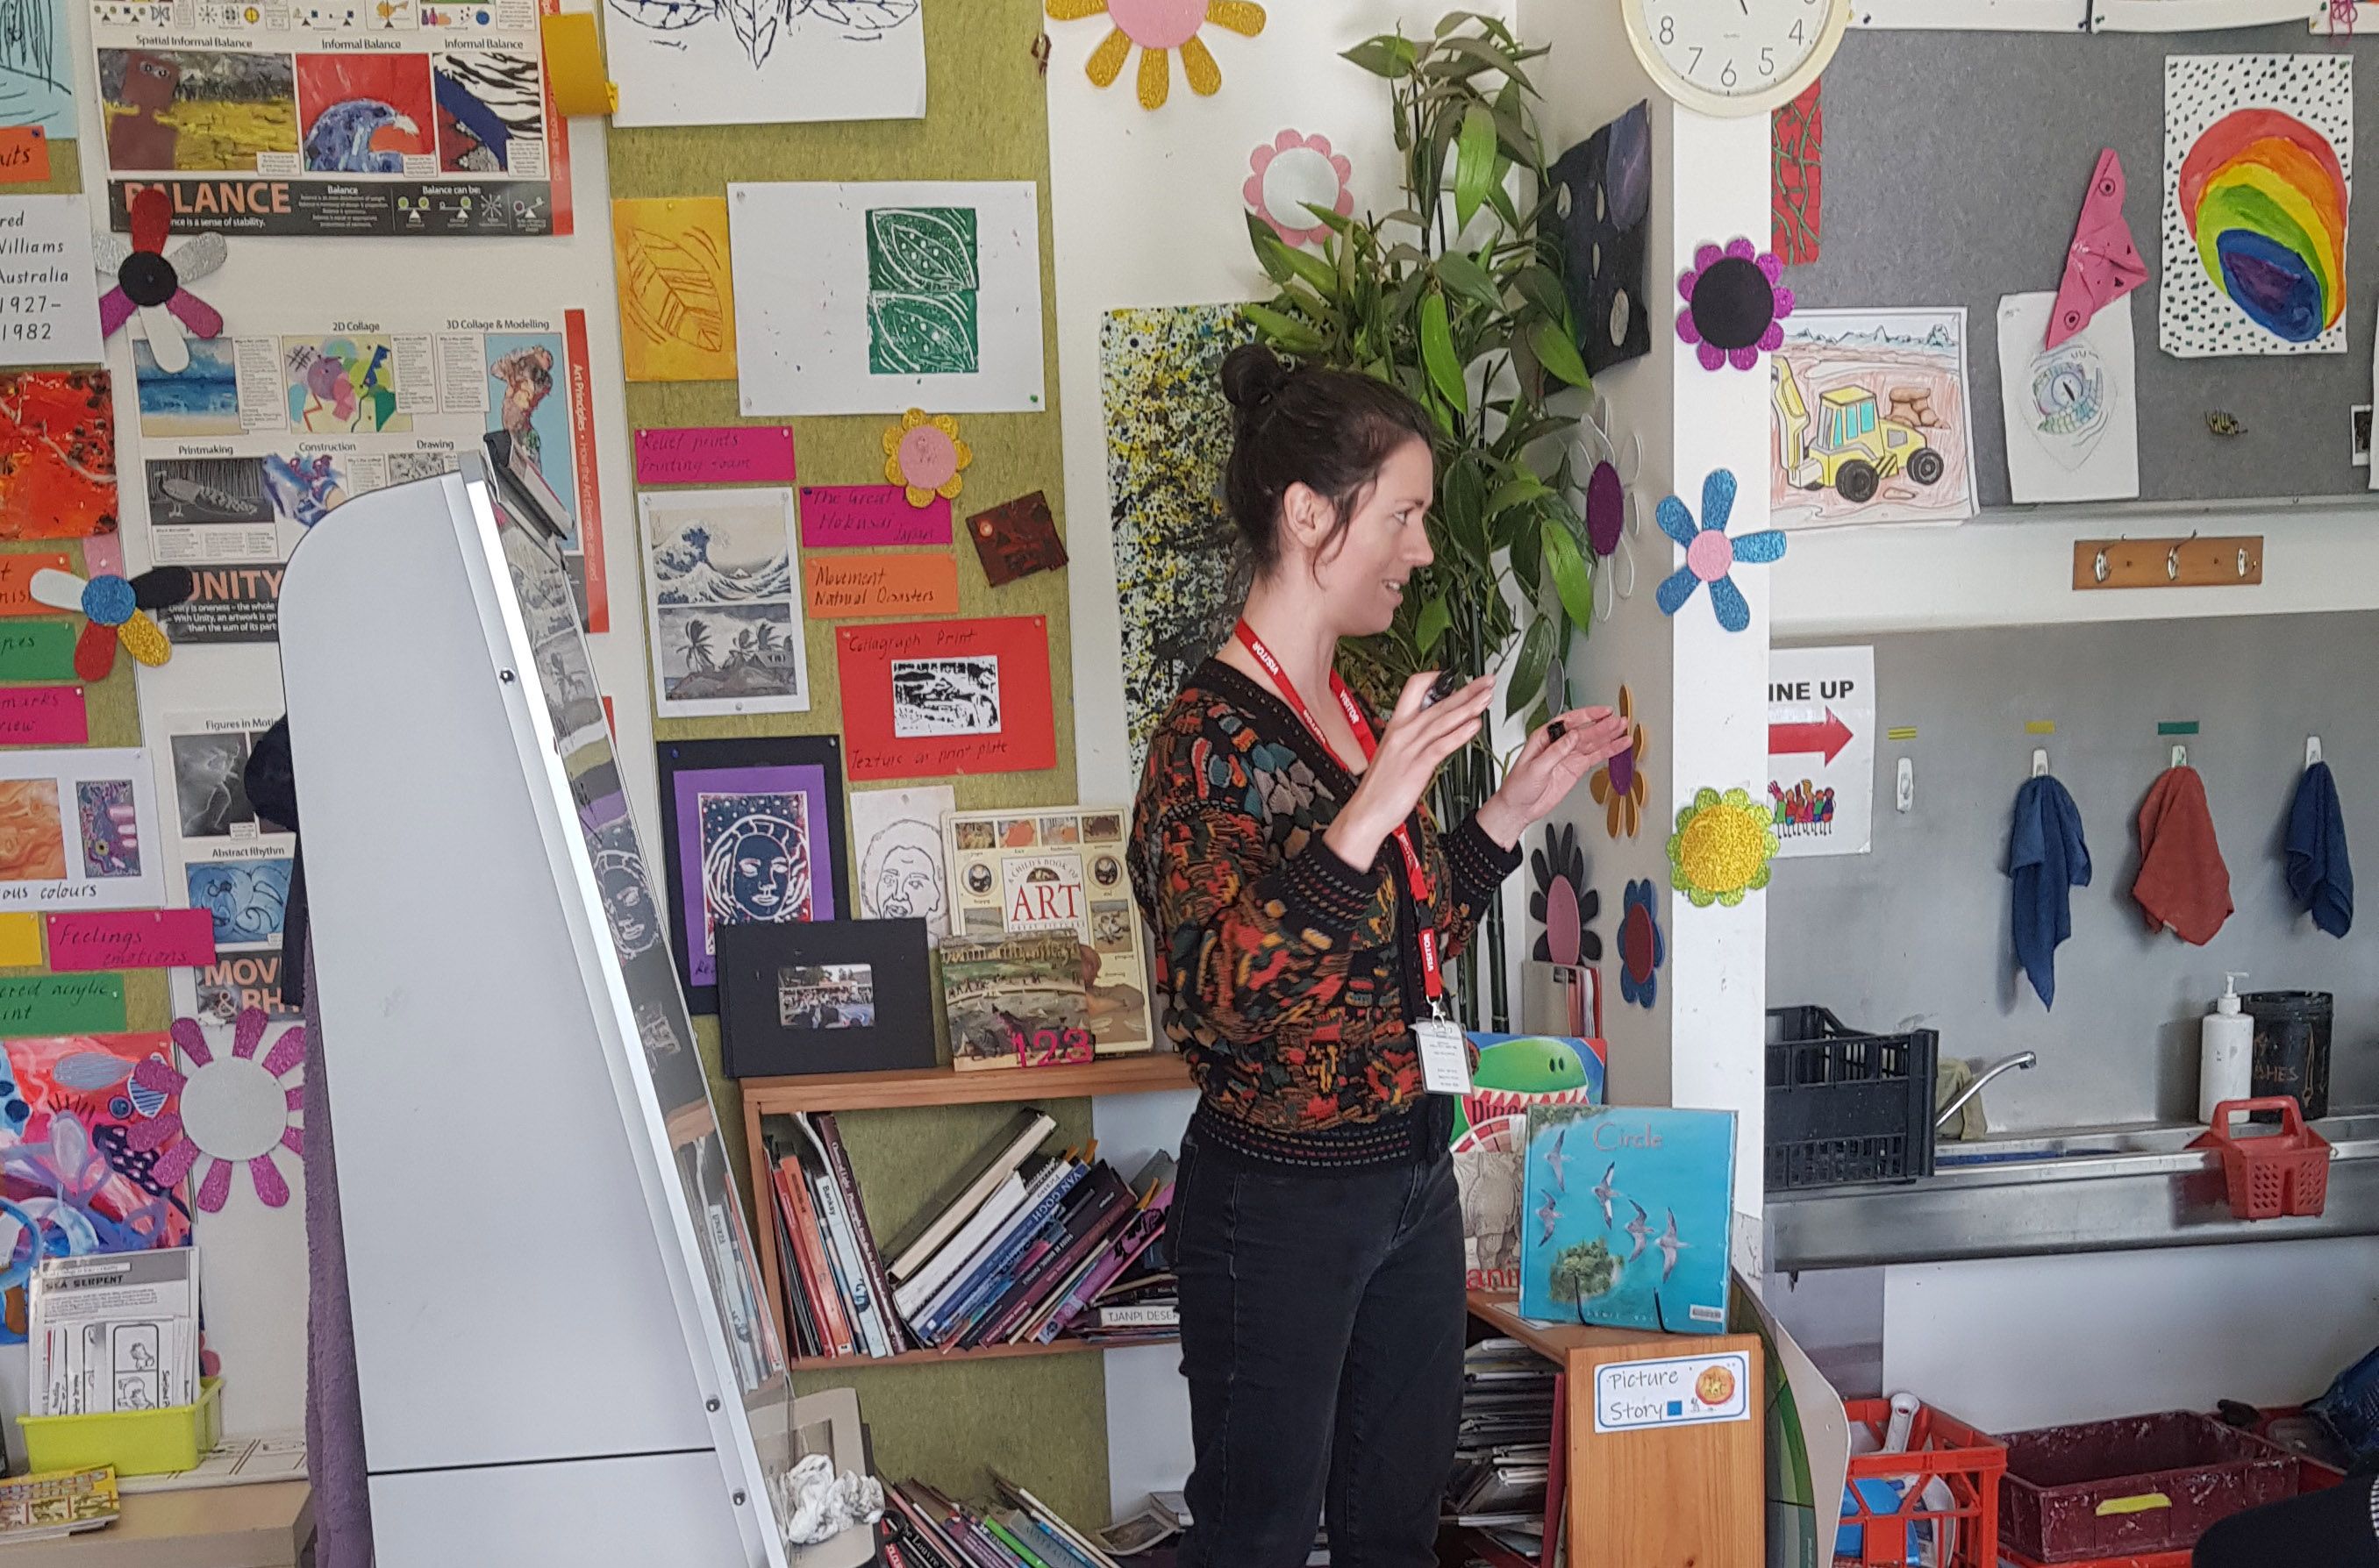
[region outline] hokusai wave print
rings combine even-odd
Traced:
[[[624,125],[734,124],[922,117],[924,80],[922,0],[608,0],[611,20],[610,63],[621,93],[617,122]]]

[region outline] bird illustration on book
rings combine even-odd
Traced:
[[[1674,1271],[1681,1251],[1691,1246],[1680,1238],[1674,1212],[1671,1209],[1667,1214],[1666,1228],[1654,1241],[1663,1259],[1662,1283],[1666,1283]]]
[[[1624,1261],[1632,1262],[1641,1256],[1649,1241],[1652,1234],[1647,1211],[1630,1199],[1630,1205],[1635,1213],[1623,1228],[1625,1235],[1631,1238],[1634,1247]]]
[[[1552,1149],[1542,1157],[1552,1175],[1556,1193],[1566,1192],[1565,1169],[1567,1159],[1564,1148],[1567,1128],[1563,1128],[1556,1136]]]
[[[1601,1207],[1607,1229],[1614,1223],[1613,1200],[1621,1195],[1615,1186],[1615,1161],[1607,1166],[1603,1176],[1592,1190]]]
[[[1550,1197],[1534,1212],[1543,1226],[1542,1241],[1551,1242],[1561,1216],[1554,1200]]]

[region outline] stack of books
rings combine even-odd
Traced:
[[[1555,1370],[1552,1364],[1515,1339],[1491,1337],[1469,1347],[1465,1356],[1465,1390],[1455,1470],[1448,1485],[1446,1514],[1459,1526],[1481,1533],[1499,1547],[1531,1562],[1540,1562],[1552,1434]]]
[[[916,1349],[1048,1343],[1071,1333],[1111,1344],[1171,1337],[1175,1322],[1133,1321],[1170,1306],[1170,1279],[1153,1256],[1172,1196],[1173,1161],[1160,1153],[1129,1181],[1090,1151],[1043,1152],[1056,1123],[1043,1112],[1023,1108],[887,1248],[878,1248],[831,1113],[767,1119],[762,1135],[771,1163],[786,1319],[801,1357],[888,1357]],[[1102,1319],[1110,1305],[1130,1310],[1111,1324]],[[1161,1273],[1165,1297],[1146,1293]]]
[[[930,1485],[912,1479],[886,1487],[886,1513],[878,1526],[881,1561],[889,1568],[1118,1568],[1113,1557],[1023,1488],[993,1472],[1003,1507],[981,1510],[955,1502]]]

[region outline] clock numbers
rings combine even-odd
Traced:
[[[1630,42],[1648,73],[1682,102],[1716,115],[1757,113],[1787,99],[1815,78],[1841,39],[1854,0],[1600,0],[1620,6]]]
[[[1673,43],[1675,40],[1675,21],[1673,17],[1665,16],[1660,18],[1660,42],[1664,44]]]

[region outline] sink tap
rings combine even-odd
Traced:
[[[1967,1103],[1981,1092],[1986,1085],[1998,1076],[2013,1069],[2030,1070],[2037,1062],[2036,1053],[2027,1050],[1995,1063],[1984,1070],[1941,1111],[1938,1114],[1935,1124],[1937,1132],[1955,1117]]]

